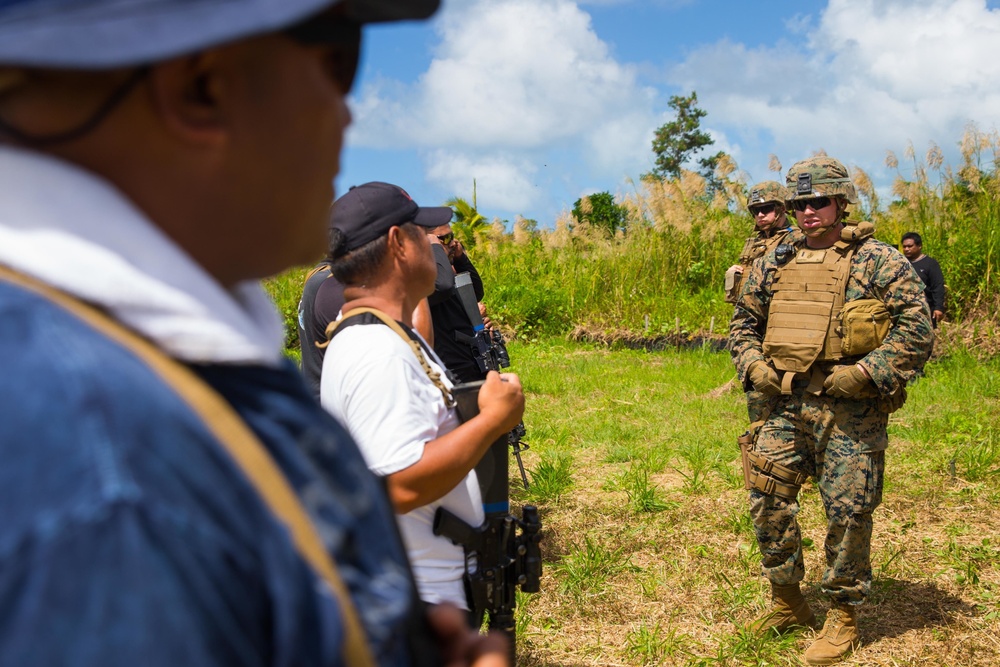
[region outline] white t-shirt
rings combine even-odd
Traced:
[[[450,432],[460,424],[455,410],[447,408],[440,390],[430,381],[409,344],[384,324],[351,325],[334,337],[325,354],[321,383],[321,403],[344,424],[356,440],[370,469],[378,475],[386,476],[409,467],[420,460],[426,443]],[[463,550],[446,538],[433,535],[432,524],[437,507],[444,507],[472,526],[482,525],[484,514],[478,481],[474,469],[443,498],[396,518],[412,564],[421,599],[429,603],[450,602],[467,609],[463,578],[465,566]],[[451,387],[439,358],[425,349],[424,353],[432,368],[439,373],[446,386]]]

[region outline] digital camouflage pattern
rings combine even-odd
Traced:
[[[789,198],[789,192],[783,185],[775,181],[765,181],[754,185],[750,189],[747,205],[748,209],[762,204],[771,203],[777,203],[781,205],[784,210],[785,203]]]
[[[786,177],[786,183],[789,193],[788,200],[826,196],[841,196],[854,205],[858,201],[856,191],[847,169],[839,160],[825,156],[816,156],[799,162],[792,166]]]
[[[727,283],[726,290],[726,301],[730,303],[736,303],[741,293],[747,270],[753,262],[770,252],[778,245],[783,242],[791,243],[795,239],[803,235],[796,227],[792,227],[786,218],[779,218],[775,220],[774,226],[783,223],[783,226],[759,231],[753,236],[747,238],[736,265],[742,267],[742,272],[734,275],[732,288]]]
[[[792,395],[772,398],[773,411],[758,434],[755,448],[765,457],[815,479],[827,516],[828,530],[825,542],[826,567],[821,586],[821,591],[837,603],[859,603],[867,597],[871,580],[870,545],[873,524],[872,513],[881,501],[888,414],[880,409],[871,400],[837,399],[807,394],[804,380]],[[750,511],[762,557],[762,573],[775,585],[799,584],[805,574],[799,529],[796,518],[799,508],[798,501],[750,490]]]
[[[882,400],[889,402],[905,394],[905,385],[923,366],[930,354],[933,338],[929,312],[919,279],[907,259],[892,246],[869,237],[859,244],[853,258],[845,293],[845,303],[860,299],[878,299],[884,303],[892,318],[893,324],[882,344],[860,360],[871,376]],[[748,367],[757,360],[766,360],[762,348],[776,264],[775,251],[771,250],[764,258],[752,264],[745,278],[745,286],[730,325],[731,352],[740,380],[746,384]],[[798,235],[789,239],[796,251],[804,247],[805,237]],[[849,358],[840,363],[853,363],[858,360]]]
[[[741,252],[738,263],[744,270],[748,269],[753,262],[774,250],[777,245],[783,242],[790,243],[803,234],[796,228],[792,227],[786,223],[785,227],[774,229],[759,233],[746,239],[743,250]]]
[[[880,346],[863,357],[840,360],[841,365],[859,362],[869,371],[876,389],[872,398],[838,398],[807,393],[808,377],[797,377],[790,396],[762,397],[757,393],[757,410],[771,410],[756,439],[755,448],[765,457],[815,478],[826,510],[829,525],[825,543],[827,565],[821,589],[837,602],[860,603],[867,595],[871,581],[870,542],[872,527],[871,513],[881,501],[884,452],[888,444],[886,428],[889,413],[903,404],[906,384],[929,358],[933,340],[929,311],[918,278],[903,254],[886,244],[869,237],[859,243],[852,261],[844,302],[867,298],[881,299],[892,316],[892,327]],[[804,575],[799,528],[796,519],[799,502],[750,491],[751,513],[762,555],[762,571],[774,584],[791,584],[802,580]],[[730,326],[730,347],[739,378],[749,390],[748,368],[757,360],[766,360],[762,347],[777,262],[773,250],[751,266]],[[801,235],[791,243],[798,252],[806,243]],[[753,420],[754,405],[748,393],[748,409]],[[820,370],[827,373],[834,365],[829,364]]]

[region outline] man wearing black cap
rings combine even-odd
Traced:
[[[323,242],[348,112],[345,100],[355,76],[363,22],[427,17],[438,0],[21,0],[0,3],[0,406],[4,465],[0,474],[0,665],[406,665],[427,654],[413,649],[414,587],[388,502],[349,435],[312,400],[295,369],[283,357],[283,326],[256,280],[312,259]],[[432,618],[459,662],[469,662],[484,647],[453,622],[462,612]]]
[[[414,569],[422,600],[430,603],[451,602],[467,608],[463,581],[465,561],[462,549],[430,530],[438,507],[444,507],[470,525],[479,527],[485,517],[474,467],[492,443],[520,422],[525,401],[517,376],[491,372],[479,393],[480,414],[460,424],[451,400],[451,382],[440,359],[412,327],[410,316],[416,303],[433,293],[437,268],[426,232],[451,218],[450,208],[419,208],[399,186],[376,182],[354,187],[334,204],[333,275],[345,285],[344,318],[333,332],[324,363],[321,395],[323,404],[346,425],[359,444],[371,470],[384,477]],[[372,315],[350,315],[358,309],[375,309],[389,317],[388,324]]]

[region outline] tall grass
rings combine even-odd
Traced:
[[[675,181],[642,180],[616,199],[627,212],[626,231],[609,238],[607,232],[564,214],[551,225],[536,227],[518,219],[510,232],[498,220],[473,235],[469,252],[487,285],[486,303],[495,322],[524,340],[567,333],[579,328],[592,332],[653,337],[680,329],[684,332],[724,331],[733,309],[724,302],[722,283],[725,270],[736,260],[745,238],[753,233],[752,221],[745,210],[747,179],[729,159],[720,165],[721,190],[709,196],[704,178],[686,171]],[[862,200],[852,217],[873,219],[877,237],[896,246],[905,231],[921,233],[925,251],[940,261],[948,289],[947,317],[968,327],[962,335],[970,345],[982,347],[987,338],[1000,350],[1000,273],[1000,136],[970,126],[961,140],[962,163],[954,167],[944,164],[941,150],[935,145],[919,158],[911,145],[905,152],[903,166],[892,152],[887,154],[886,164],[897,171],[892,202],[881,202],[867,174],[857,167],[851,171]],[[303,270],[296,270],[267,283],[288,320],[290,340],[295,338],[294,316]]]

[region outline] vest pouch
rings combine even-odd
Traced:
[[[738,270],[738,266],[733,266],[728,269],[725,275],[725,281],[724,285],[725,295],[725,301],[728,303],[736,303],[739,298],[743,275]]]
[[[889,332],[891,321],[891,316],[884,303],[876,299],[862,299],[846,303],[841,311],[840,318],[840,327],[842,339],[841,350],[843,355],[851,357],[864,355],[878,348]]]

